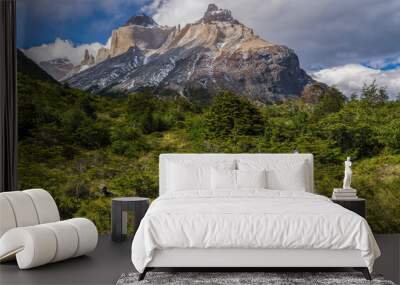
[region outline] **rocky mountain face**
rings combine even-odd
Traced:
[[[90,55],[88,50],[86,48],[83,60],[81,61],[81,65],[94,65],[95,63],[95,59],[93,55]]]
[[[142,50],[136,47],[130,47],[128,51],[117,56],[108,58],[109,59],[99,63],[92,67],[66,80],[70,86],[77,86],[81,89],[97,92],[101,91],[116,84],[117,82],[126,80],[124,78],[133,72],[139,67],[144,65],[145,56]]]
[[[98,52],[95,59],[96,64],[101,62],[109,58],[117,56],[128,51],[132,47],[138,47],[143,51],[157,49],[164,43],[174,28],[165,27],[159,25],[150,17],[143,14],[132,17],[121,27],[113,31],[111,37],[111,48],[102,47]]]
[[[74,66],[67,58],[59,58],[51,60],[39,62],[39,66],[47,73],[50,74],[53,78],[57,80],[61,80],[65,78],[65,76],[71,72],[73,70]]]
[[[165,28],[157,25],[153,26],[131,25],[127,25],[129,26],[124,26],[117,29],[112,32],[111,44],[111,48],[109,51],[110,57],[114,57],[127,51],[131,46],[136,46],[143,50],[154,49],[158,49],[166,40],[173,29],[169,28]]]
[[[190,96],[189,90],[203,89],[212,94],[223,89],[231,90],[264,102],[278,100],[300,95],[304,87],[314,81],[300,68],[298,58],[294,51],[285,46],[268,42],[255,35],[252,29],[247,27],[233,18],[231,12],[225,9],[219,9],[216,5],[210,4],[202,19],[184,27],[166,27],[158,25],[150,17],[142,15],[129,19],[125,25],[113,31],[110,48],[100,49],[94,61],[94,65],[72,76],[66,80],[70,86],[93,91],[131,92],[144,87],[150,87],[172,89],[185,96]]]

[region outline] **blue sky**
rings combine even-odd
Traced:
[[[140,12],[140,8],[144,5],[145,1],[112,0],[26,0],[17,0],[17,46],[20,48],[27,48],[53,42],[56,38],[67,39],[76,44],[89,43],[96,42],[105,43],[110,35],[112,30],[121,25],[130,17]]]

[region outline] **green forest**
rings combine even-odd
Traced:
[[[18,77],[19,139],[19,189],[44,188],[54,196],[63,218],[78,216],[87,217],[95,222],[100,232],[110,232],[111,193],[115,196],[141,196],[156,198],[158,194],[158,158],[160,153],[180,152],[273,153],[291,153],[295,151],[314,154],[315,164],[315,186],[317,193],[330,196],[334,187],[342,186],[343,163],[347,156],[351,156],[353,163],[353,187],[357,189],[359,196],[367,199],[367,219],[375,233],[400,233],[400,101],[389,101],[385,88],[372,83],[360,90],[361,97],[352,96],[349,100],[335,88],[322,88],[317,84],[311,88],[321,88],[320,95],[314,98],[304,94],[299,98],[271,104],[264,104],[228,91],[218,93],[214,96],[202,95],[200,91],[188,98],[166,91],[147,90],[122,96],[95,95],[62,85],[36,70],[26,68],[20,61]]]

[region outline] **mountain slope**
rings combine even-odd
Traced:
[[[211,93],[224,89],[231,90],[262,101],[272,101],[300,95],[305,86],[314,81],[300,67],[298,58],[294,51],[284,46],[268,42],[254,35],[253,31],[233,18],[229,10],[221,9],[214,5],[210,4],[202,19],[183,28],[163,28],[166,32],[162,45],[156,45],[150,36],[155,32],[159,33],[160,26],[146,18],[146,23],[153,23],[148,27],[139,27],[147,30],[136,37],[131,31],[124,35],[126,28],[138,29],[136,25],[124,26],[113,32],[113,37],[119,35],[116,41],[120,44],[125,37],[125,46],[121,50],[112,41],[111,48],[111,58],[104,60],[101,66],[95,66],[66,80],[71,86],[96,92],[101,91],[106,88],[118,92],[131,92],[144,87],[152,87],[172,89],[186,96],[188,90],[203,89]],[[138,64],[133,68],[122,68],[128,72],[117,74],[113,73],[106,79],[108,69],[114,65],[113,56],[124,52],[130,45],[142,51],[144,56],[143,62]],[[132,64],[127,54],[127,63],[120,61],[121,66]]]
[[[37,80],[49,81],[54,83],[58,82],[46,72],[38,65],[32,60],[25,55],[21,50],[17,49],[17,71],[26,75],[30,76],[30,78]]]
[[[142,66],[145,58],[143,51],[136,47],[131,47],[127,52],[111,58],[81,72],[67,80],[68,84],[71,86],[86,90],[97,92],[116,84],[121,81],[125,81],[126,76],[134,71],[140,66]]]
[[[74,66],[67,58],[58,58],[50,60],[46,61],[39,62],[39,66],[54,78],[57,80],[62,80],[67,74],[73,70]]]

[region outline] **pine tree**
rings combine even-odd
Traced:
[[[207,133],[210,138],[235,138],[244,135],[249,135],[249,136],[262,134],[263,130],[263,120],[261,115],[257,108],[245,97],[236,95],[229,91],[225,91],[216,95],[209,110],[206,114],[205,119],[206,117],[205,125]]]

